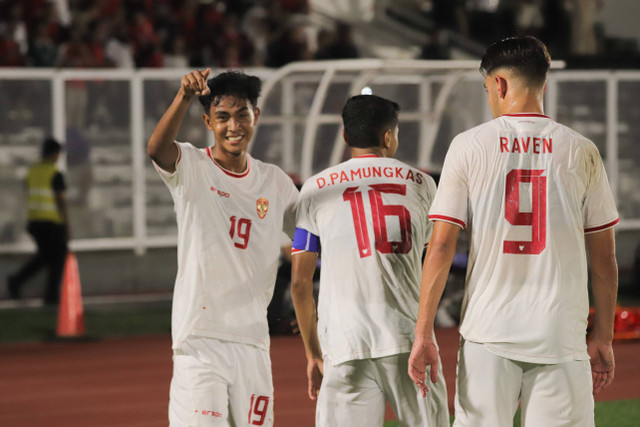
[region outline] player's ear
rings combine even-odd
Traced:
[[[261,112],[260,108],[256,107],[254,109],[253,107],[254,119],[253,124],[256,125]]]
[[[385,131],[383,137],[383,147],[388,149],[389,148],[391,147],[391,141],[392,133],[391,135],[392,130],[388,129],[386,130]]]
[[[507,80],[503,77],[497,74],[494,78],[496,83],[496,87],[498,91],[498,94],[500,99],[504,99],[506,95],[508,88],[508,84]]]
[[[203,121],[208,129],[211,130],[213,130],[211,121],[211,117],[205,113],[203,113],[202,116]]]
[[[346,132],[344,128],[343,127],[342,133],[343,139],[345,143],[345,144],[349,145],[348,144],[346,136]]]

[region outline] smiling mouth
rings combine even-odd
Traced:
[[[225,138],[231,143],[239,143],[243,138],[243,136],[234,136],[233,137],[229,137]]]

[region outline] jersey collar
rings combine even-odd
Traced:
[[[500,117],[537,117],[550,119],[550,117],[542,114],[536,113],[514,113],[510,114],[504,114]]]
[[[365,155],[364,155],[353,157],[353,159],[366,158],[380,158],[382,157],[376,154],[367,154]]]
[[[216,162],[212,155],[210,147],[206,147],[207,154],[215,165],[219,168],[226,174],[229,176],[236,178],[240,178],[244,177],[248,175],[250,170],[250,157],[251,156],[247,155],[247,165],[246,170],[240,173],[233,172],[226,169]]]

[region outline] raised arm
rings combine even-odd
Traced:
[[[194,71],[182,77],[181,82],[181,86],[171,105],[169,107],[156,126],[148,142],[147,149],[147,153],[156,164],[168,172],[175,172],[175,163],[179,154],[178,149],[174,142],[189,107],[192,98],[196,95],[205,95],[211,92],[207,85],[207,79],[210,72],[209,67],[205,70],[201,71]]]
[[[592,282],[593,298],[595,308],[594,329],[587,347],[591,362],[593,382],[593,394],[598,393],[610,384],[614,380],[615,366],[612,344],[614,329],[614,320],[618,280],[618,272],[615,254],[615,238],[613,228],[586,235],[586,243],[588,248]]]
[[[317,317],[313,291],[313,276],[315,271],[317,254],[313,252],[302,252],[292,255],[292,270],[291,293],[299,329],[304,343],[307,358],[308,394],[311,400],[316,400],[322,379],[323,369],[322,355],[317,332]]]
[[[416,337],[413,345],[409,361],[409,375],[420,389],[424,397],[429,389],[426,383],[426,367],[430,365],[431,379],[433,383],[437,382],[438,362],[438,348],[433,338],[434,334],[434,322],[437,309],[444,290],[455,251],[458,236],[460,228],[456,225],[441,221],[436,221],[431,239],[430,239],[422,273],[420,299],[418,317],[415,332]]]

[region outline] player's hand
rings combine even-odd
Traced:
[[[308,387],[308,394],[311,400],[316,400],[320,389],[323,376],[323,359],[309,359],[307,365]]]
[[[296,335],[300,335],[300,331],[297,319],[295,319],[290,322],[291,330],[292,334]]]
[[[409,364],[408,373],[412,380],[418,387],[423,397],[428,393],[429,389],[426,383],[426,378],[427,366],[430,366],[430,378],[432,383],[437,383],[438,377],[438,349],[434,339],[417,338],[413,345],[408,364]]]
[[[206,95],[210,93],[210,90],[207,84],[207,79],[210,73],[210,68],[200,71],[197,70],[183,76],[181,80],[181,90],[187,98],[191,98],[194,95]]]
[[[593,383],[593,393],[594,395],[598,393],[608,386],[614,380],[615,364],[614,355],[611,342],[593,339],[588,344],[587,349],[590,359]]]

